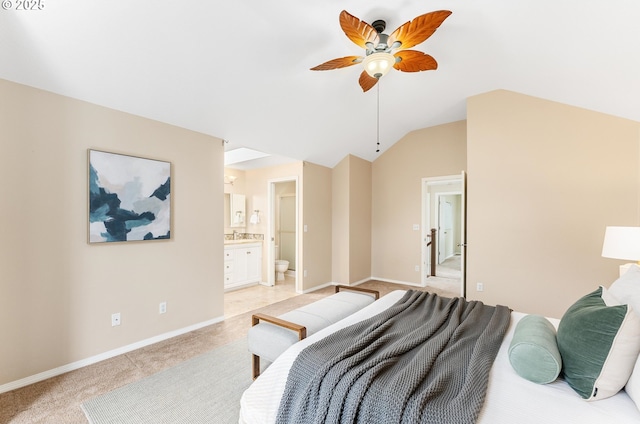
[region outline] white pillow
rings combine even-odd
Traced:
[[[635,402],[636,406],[640,409],[640,359],[639,357],[635,364],[634,368],[630,377],[625,387],[625,390],[631,399]]]
[[[602,298],[607,306],[628,305],[628,319],[625,320],[626,331],[621,331],[616,338],[616,344],[619,349],[615,349],[608,357],[605,366],[613,375],[607,375],[607,379],[618,380],[624,381],[625,375],[630,376],[629,371],[630,367],[639,368],[637,358],[634,366],[632,358],[635,352],[640,352],[640,318],[634,305],[620,300],[608,290],[602,286]],[[638,387],[638,397],[635,399],[630,395],[640,409],[640,387]],[[633,265],[637,270],[637,275],[640,279],[640,269],[637,265]],[[640,286],[635,290],[640,294]],[[640,284],[639,278],[636,284]],[[637,376],[640,377],[640,371]],[[640,386],[640,380],[637,385]],[[631,360],[632,364],[628,365]],[[631,375],[634,373],[632,369]],[[640,301],[640,296],[637,300]]]
[[[630,305],[636,315],[640,309],[640,267],[636,264],[631,264],[629,270],[625,273],[610,286],[609,292],[622,304],[626,304]],[[640,410],[640,357],[636,362],[630,377],[625,387],[625,390],[635,403]]]
[[[631,264],[629,270],[610,285],[609,292],[622,304],[630,304],[635,311],[640,311],[640,267],[636,264]]]

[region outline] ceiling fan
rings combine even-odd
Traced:
[[[383,33],[386,27],[386,22],[382,20],[376,20],[371,25],[357,18],[343,10],[340,14],[340,24],[347,37],[356,44],[365,49],[365,56],[348,56],[331,60],[310,69],[316,71],[337,69],[363,63],[365,70],[360,74],[359,82],[364,92],[372,88],[392,67],[402,72],[415,72],[437,69],[437,62],[432,56],[416,50],[406,50],[423,42],[432,35],[441,24],[452,12],[445,10],[435,11],[421,15],[397,28],[390,36]]]

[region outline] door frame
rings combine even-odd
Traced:
[[[275,194],[275,187],[277,183],[291,182],[295,182],[296,209],[295,220],[296,235],[295,264],[296,271],[295,276],[295,289],[297,293],[302,293],[300,273],[298,271],[302,267],[301,259],[300,227],[299,229],[300,217],[300,186],[298,176],[293,176],[270,179],[267,182],[267,202],[268,206],[267,217],[268,221],[266,242],[267,258],[267,277],[266,286],[275,286],[275,240],[276,216],[275,216],[277,196]]]
[[[436,200],[438,196],[431,196],[430,187],[454,183],[460,183],[461,187],[459,191],[453,191],[448,194],[461,194],[461,206],[460,210],[461,216],[460,240],[461,254],[461,277],[460,292],[461,296],[466,297],[466,228],[466,181],[467,177],[465,171],[461,171],[459,175],[453,175],[422,178],[422,211],[421,258],[421,286],[426,287],[428,281],[427,276],[430,248],[427,248],[431,228],[430,224],[431,220],[431,202]],[[436,207],[435,214],[439,213]]]

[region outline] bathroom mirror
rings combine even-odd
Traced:
[[[245,195],[241,194],[233,194],[233,192],[230,196],[230,227],[245,227],[246,213],[245,206],[246,202]]]

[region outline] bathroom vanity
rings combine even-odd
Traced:
[[[229,290],[255,284],[260,283],[262,275],[262,242],[253,240],[234,240],[225,242],[224,249],[224,289]]]

